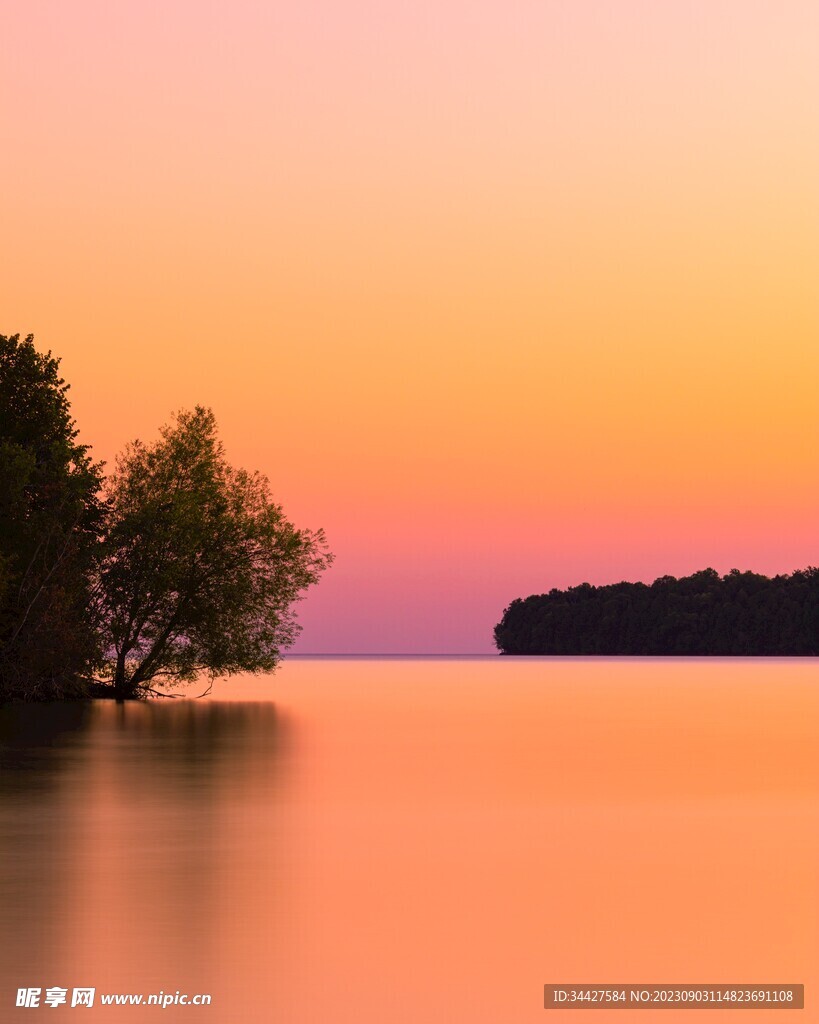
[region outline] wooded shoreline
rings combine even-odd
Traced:
[[[505,655],[778,656],[819,656],[819,568],[810,568],[772,577],[735,570],[721,577],[712,567],[682,578],[664,575],[651,584],[624,582],[595,587],[588,583],[512,601],[494,631],[496,647]]]

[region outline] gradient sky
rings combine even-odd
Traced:
[[[1,187],[0,333],[34,333],[39,345],[61,355],[84,439],[107,461],[132,437],[150,438],[174,408],[211,404],[233,461],[266,472],[290,517],[299,525],[324,526],[338,561],[301,608],[300,652],[491,651],[491,629],[510,599],[556,586],[738,567],[776,573],[819,562],[819,185],[819,7],[814,0],[526,0],[302,1],[6,0],[0,37]]]

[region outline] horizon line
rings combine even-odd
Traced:
[[[500,652],[398,652],[394,651],[384,652],[360,652],[299,652],[289,653],[282,656],[287,658],[302,657],[431,657],[492,656]]]

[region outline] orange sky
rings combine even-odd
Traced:
[[[555,3],[548,0],[390,3],[307,0],[303,3],[10,0],[3,29],[0,331],[29,333],[61,355],[83,435],[106,460],[135,435],[149,438],[172,409],[200,402],[214,407],[232,459],[267,472],[283,505],[299,525],[325,526],[338,562],[302,608],[302,651],[478,651],[490,649],[492,626],[511,597],[558,586],[734,566],[776,572],[817,563],[819,319],[819,7],[811,0],[689,0]]]

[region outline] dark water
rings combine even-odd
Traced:
[[[819,998],[819,670],[815,661],[672,661],[497,659],[292,659],[275,677],[217,683],[214,698],[128,705],[9,706],[0,710],[0,899],[2,910],[0,1021],[64,1014],[130,1019],[315,1022],[488,1022],[541,1020],[544,981],[805,983],[808,1008]],[[96,1007],[15,1009],[18,987],[96,988]],[[211,1006],[100,1007],[101,993],[164,994],[211,994]],[[795,1019],[773,1010],[761,1020]]]

